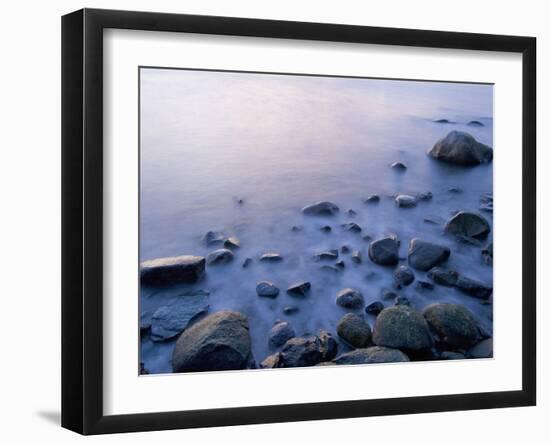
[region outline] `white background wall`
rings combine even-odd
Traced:
[[[488,2],[465,0],[458,2],[396,0],[383,2],[341,0],[337,2],[285,0],[269,1],[237,0],[167,1],[120,0],[104,1],[12,1],[2,4],[0,87],[0,267],[3,285],[0,294],[0,326],[2,333],[0,352],[0,434],[2,441],[72,441],[84,438],[59,427],[60,401],[60,15],[85,7],[142,10],[385,26],[537,36],[538,40],[538,82],[539,226],[549,223],[548,180],[542,177],[543,168],[550,172],[550,166],[543,150],[543,136],[550,117],[550,96],[541,79],[550,75],[550,31],[545,2],[535,0]],[[550,411],[549,352],[550,328],[544,313],[550,305],[545,297],[550,285],[542,274],[547,273],[550,260],[540,252],[550,247],[548,234],[539,228],[539,345],[539,372],[538,407],[359,419],[121,435],[94,438],[100,441],[248,441],[277,442],[306,440],[320,442],[349,439],[463,442],[467,439],[500,441],[517,440],[546,441],[550,435]]]

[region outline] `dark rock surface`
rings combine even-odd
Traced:
[[[342,226],[344,229],[344,230],[355,233],[360,233],[362,229],[361,228],[357,223],[353,222],[349,222],[342,225]]]
[[[404,208],[411,208],[416,206],[417,204],[417,198],[414,196],[403,194],[401,194],[396,196],[395,200],[395,204],[399,207]]]
[[[330,216],[334,215],[339,211],[339,207],[333,203],[326,201],[322,201],[302,208],[301,213],[308,215],[315,215]]]
[[[359,364],[388,363],[406,362],[410,361],[407,355],[398,350],[385,347],[375,346],[362,349],[358,349],[343,354],[334,360],[334,363],[338,365]]]
[[[257,284],[256,289],[258,296],[263,297],[273,298],[277,297],[280,291],[279,288],[269,281],[262,281]]]
[[[471,358],[493,358],[493,338],[488,338],[481,341],[468,350],[467,355]]]
[[[362,262],[362,255],[360,251],[353,251],[351,255],[351,259],[353,262],[357,264],[361,264]]]
[[[337,333],[339,337],[352,346],[356,348],[364,348],[369,344],[372,334],[370,326],[365,320],[356,314],[348,313],[341,318],[337,325]]]
[[[370,242],[368,253],[370,259],[375,263],[384,266],[394,266],[398,264],[399,256],[398,257],[399,247],[399,242],[395,239],[390,237],[387,237]]]
[[[224,247],[230,249],[236,249],[240,248],[240,241],[237,237],[233,236],[231,236],[224,241]]]
[[[476,321],[472,313],[465,307],[459,304],[443,303],[435,303],[428,306],[423,310],[423,314],[432,329],[436,333],[439,342],[441,346],[448,350],[467,349],[477,342],[480,338]]]
[[[340,306],[344,308],[351,309],[357,309],[361,308],[364,304],[364,298],[360,291],[352,288],[345,288],[338,292],[336,299],[336,303]]]
[[[477,120],[473,120],[467,123],[468,126],[477,127],[481,127],[486,126],[483,123]]]
[[[422,271],[426,271],[446,261],[450,255],[450,250],[448,247],[425,241],[417,238],[411,240],[408,252],[408,261],[410,266],[415,269]]]
[[[408,286],[414,281],[415,277],[414,273],[410,267],[405,265],[401,265],[395,269],[393,276],[395,284],[397,288],[404,286]]]
[[[332,250],[323,251],[318,253],[314,255],[314,259],[317,261],[324,260],[334,260],[338,258],[338,250],[336,249],[330,249]]]
[[[140,278],[142,285],[159,286],[170,285],[180,283],[196,283],[204,276],[205,270],[205,258],[200,256],[183,255],[185,256],[161,258],[145,261],[140,264]]]
[[[492,148],[477,141],[469,134],[457,131],[452,131],[444,138],[438,141],[428,152],[430,156],[438,160],[458,165],[467,166],[477,165],[492,161],[493,153]]]
[[[365,308],[365,312],[368,314],[376,316],[384,309],[384,305],[381,301],[376,301],[371,303]]]
[[[307,281],[303,282],[301,282],[290,286],[287,290],[287,293],[292,296],[299,297],[305,297],[310,290],[311,288],[311,283]]]
[[[290,339],[295,337],[295,332],[293,328],[289,322],[283,321],[277,321],[273,326],[270,331],[268,337],[268,343],[270,347],[274,348],[279,347],[286,343]]]
[[[281,254],[273,252],[263,254],[260,258],[260,261],[265,262],[278,262],[283,260],[283,258]]]
[[[221,243],[223,242],[225,237],[223,233],[224,232],[216,231],[209,231],[204,235],[203,240],[207,247],[217,243]]]
[[[380,196],[377,194],[373,194],[366,198],[365,203],[378,203],[380,200]]]
[[[301,337],[293,338],[287,341],[280,352],[279,355],[278,367],[304,367],[313,366],[321,362],[323,358],[323,354],[321,342],[317,336],[309,336],[307,337]]]
[[[444,228],[445,232],[449,234],[461,237],[472,238],[477,240],[481,240],[487,237],[491,230],[489,223],[485,218],[475,213],[460,211],[451,218],[446,224]]]
[[[207,265],[217,265],[229,263],[233,260],[234,256],[233,252],[228,249],[221,248],[223,249],[218,249],[208,254],[206,258]]]
[[[436,283],[445,286],[451,287],[455,285],[459,277],[459,273],[455,271],[438,267],[433,267],[435,268],[430,269],[427,276]]]
[[[493,289],[487,286],[483,283],[473,279],[463,276],[459,276],[455,285],[457,289],[466,294],[480,299],[487,300],[491,296]]]

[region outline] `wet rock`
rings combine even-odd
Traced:
[[[205,272],[205,257],[197,256],[184,255],[184,256],[161,258],[142,262],[140,266],[140,280],[143,285],[160,286],[182,283],[195,283],[203,277]]]
[[[454,122],[449,121],[451,120],[446,119],[442,118],[444,119],[438,119],[433,121],[434,123],[443,124],[454,124]]]
[[[393,164],[392,162],[391,168],[395,170],[403,171],[407,169],[407,167],[404,163],[400,162],[394,162]]]
[[[229,263],[233,260],[234,256],[233,252],[227,249],[219,249],[207,254],[206,261],[208,265],[216,265]]]
[[[433,343],[431,333],[427,322],[421,313],[414,310],[407,306],[400,305],[391,307],[385,309],[377,316],[373,334],[373,342],[377,345],[400,349],[406,351],[424,351],[430,349]]]
[[[378,203],[380,200],[380,196],[377,194],[373,194],[366,198],[365,203]]]
[[[364,300],[363,296],[360,291],[352,288],[345,288],[338,292],[336,299],[336,303],[340,306],[344,308],[351,309],[357,309],[361,308],[364,304]]]
[[[327,225],[320,227],[320,230],[325,233],[329,233],[333,231],[332,230],[331,226]]]
[[[287,315],[293,315],[298,313],[299,312],[299,308],[296,306],[285,306],[283,309],[283,313]]]
[[[459,273],[455,271],[438,267],[434,267],[428,272],[427,277],[434,281],[436,283],[445,286],[451,287],[455,285],[459,277]]]
[[[336,249],[330,249],[332,250],[323,251],[316,254],[314,256],[315,261],[328,260],[334,260],[338,258],[338,250]]]
[[[276,368],[278,367],[279,359],[280,354],[277,352],[265,358],[260,364],[260,368],[265,369],[271,369]]]
[[[452,235],[481,240],[487,237],[491,230],[490,226],[487,220],[478,214],[468,212],[460,211],[447,222],[444,228],[445,232]]]
[[[410,306],[410,301],[407,297],[399,295],[395,297],[394,304],[396,306]]]
[[[203,240],[206,245],[207,246],[211,246],[217,243],[221,243],[223,242],[225,237],[223,233],[224,232],[216,231],[209,231],[204,235]]]
[[[399,247],[399,242],[395,239],[390,237],[386,237],[370,243],[368,253],[370,259],[375,263],[384,266],[393,266],[398,264],[399,256],[398,257]]]
[[[184,331],[177,340],[172,357],[173,372],[185,372],[231,370],[244,369],[250,364],[251,354],[251,343],[247,318],[241,313],[229,311],[221,311],[207,316]]]
[[[345,245],[344,245],[340,248],[340,252],[346,254],[344,253],[348,253],[352,250],[351,249],[349,246]]]
[[[426,281],[420,280],[418,280],[416,284],[416,289],[421,291],[428,290],[432,290],[434,289],[434,285],[431,283]]]
[[[376,302],[371,303],[365,308],[365,312],[368,314],[376,316],[384,309],[384,305],[383,303],[379,301],[374,301]]]
[[[351,259],[353,262],[357,264],[361,264],[362,262],[362,255],[360,251],[353,251],[351,255]]]
[[[338,349],[338,345],[336,339],[329,332],[324,330],[320,330],[318,334],[318,338],[320,342],[320,348],[322,356],[321,357],[322,361],[326,361],[331,360],[337,355]]]
[[[424,309],[423,314],[432,329],[437,335],[439,344],[447,350],[467,349],[477,342],[480,338],[476,321],[473,315],[468,309],[461,305],[448,303],[435,303],[428,306]]]
[[[326,201],[322,201],[302,208],[301,213],[308,215],[315,215],[330,216],[334,215],[339,211],[339,207],[333,203]]]
[[[493,263],[493,243],[491,242],[484,249],[483,248],[481,252],[484,262],[488,265],[492,265]]]
[[[262,281],[257,284],[256,289],[257,295],[261,297],[273,298],[277,297],[280,291],[279,288],[269,281]]]
[[[304,367],[313,366],[321,362],[323,357],[323,353],[321,347],[321,343],[318,337],[314,336],[307,337],[300,337],[291,339],[286,342],[279,354],[279,358],[278,367]]]
[[[391,291],[384,290],[383,292],[382,290],[382,296],[383,300],[391,300],[395,299],[398,295],[395,292]]]
[[[342,260],[340,260],[335,263],[335,267],[336,267],[341,270],[343,270],[345,267],[345,262]]]
[[[396,349],[377,346],[373,346],[371,347],[362,349],[358,349],[343,354],[334,360],[334,364],[341,365],[365,364],[382,363],[389,363],[406,362],[410,361],[407,355]]]
[[[450,250],[448,247],[429,242],[414,237],[409,244],[408,257],[409,265],[413,268],[422,271],[427,271],[436,266],[442,263],[448,259],[450,255]]]
[[[490,147],[477,141],[470,135],[466,133],[457,131],[452,131],[444,138],[438,141],[428,152],[430,156],[438,160],[458,165],[469,166],[485,163],[492,161],[493,151]]]
[[[373,237],[372,236],[367,234],[367,235],[362,236],[362,239],[365,241],[369,241],[369,242],[371,241]]]
[[[249,267],[252,263],[252,259],[248,257],[243,261],[242,266],[244,268],[245,268]]]
[[[415,207],[417,205],[417,201],[416,197],[410,195],[400,194],[402,195],[398,195],[395,199],[395,203],[398,207],[407,208]]]
[[[232,249],[236,249],[240,248],[240,241],[237,237],[233,236],[231,236],[224,241],[224,244],[225,248]]]
[[[311,288],[311,283],[307,281],[303,282],[301,282],[291,286],[287,289],[287,293],[292,296],[299,297],[305,297],[310,290]]]
[[[423,192],[418,194],[417,199],[420,201],[428,201],[432,200],[433,196],[433,193],[429,191],[425,192]]]
[[[337,333],[339,337],[355,348],[363,348],[367,346],[371,339],[372,334],[369,324],[363,319],[356,314],[348,313],[341,318],[337,325]]]
[[[278,253],[272,252],[271,252],[263,254],[260,258],[260,261],[265,262],[278,262],[283,260],[283,257]]]
[[[461,360],[466,358],[465,355],[459,352],[445,351],[440,354],[440,359],[443,360]]]
[[[397,267],[393,275],[396,288],[400,288],[403,286],[408,286],[413,282],[415,278],[414,273],[410,267],[405,265],[401,265]]]
[[[473,120],[467,123],[468,126],[477,127],[481,127],[486,126],[483,123],[477,120]]]
[[[487,286],[483,283],[473,279],[463,276],[459,276],[455,285],[456,288],[462,292],[467,294],[473,297],[486,300],[491,296],[493,289]]]
[[[270,331],[268,337],[268,342],[269,346],[274,348],[279,347],[286,343],[290,339],[295,337],[295,332],[289,322],[283,321],[277,321],[273,326]]]
[[[349,222],[342,225],[343,229],[350,232],[357,233],[361,232],[361,227],[357,224],[353,222]]]
[[[468,350],[468,356],[471,358],[493,358],[493,338],[488,338],[481,341],[474,346]]]

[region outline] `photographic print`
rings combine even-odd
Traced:
[[[138,371],[141,375],[232,370],[256,370],[362,364],[403,364],[419,361],[491,358],[493,334],[493,84],[224,71],[140,67],[139,72],[140,227],[139,300],[140,358]]]

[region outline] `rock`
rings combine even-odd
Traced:
[[[436,283],[445,286],[451,287],[455,285],[459,276],[459,273],[455,271],[441,268],[439,267],[431,268],[426,276]]]
[[[481,341],[468,350],[468,356],[471,358],[493,358],[493,338],[488,338]]]
[[[448,191],[449,193],[453,193],[458,194],[463,193],[463,191],[462,189],[457,187],[452,187],[454,188],[449,188]]]
[[[225,237],[223,233],[219,231],[209,231],[204,235],[203,240],[206,245],[206,246],[210,246],[214,244],[223,242]]]
[[[277,321],[270,330],[268,338],[268,342],[269,346],[275,348],[283,345],[290,339],[295,337],[295,332],[289,322],[283,321]]]
[[[485,126],[482,122],[475,120],[473,120],[467,123],[468,126],[478,127],[482,127]]]
[[[338,250],[336,249],[330,249],[332,250],[323,251],[318,253],[314,255],[314,259],[317,261],[324,260],[334,260],[338,258]]]
[[[468,166],[492,162],[493,151],[490,147],[477,141],[470,135],[466,133],[457,131],[452,131],[444,138],[438,141],[428,152],[430,156],[438,160],[459,165]]]
[[[362,364],[385,363],[406,362],[410,361],[407,355],[396,349],[387,348],[385,347],[374,346],[364,349],[357,349],[343,354],[334,360],[334,363],[338,365]]]
[[[332,360],[337,354],[338,350],[338,345],[336,339],[329,332],[324,330],[320,330],[318,334],[318,338],[320,342],[320,348],[322,356],[321,357],[322,361]]]
[[[299,312],[299,308],[295,306],[285,306],[283,309],[283,313],[287,315],[293,315]]]
[[[325,271],[331,273],[336,273],[340,272],[340,268],[330,265],[322,265],[320,268],[320,270]]]
[[[432,121],[435,123],[444,124],[454,124],[454,122],[452,122],[447,119],[440,119]]]
[[[395,297],[394,304],[396,306],[410,306],[410,301],[407,297],[399,295],[400,296]]]
[[[291,231],[294,232],[298,232],[303,231],[304,227],[302,226],[297,226],[295,225],[291,227]]]
[[[416,289],[421,291],[428,290],[432,290],[434,289],[434,285],[431,283],[426,281],[420,280],[418,280],[416,285]]]
[[[433,343],[431,333],[427,322],[421,314],[407,306],[400,305],[391,307],[385,309],[377,316],[373,334],[373,342],[377,345],[400,349],[406,351],[425,351],[431,348]]]
[[[445,351],[440,354],[440,359],[443,360],[457,360],[466,359],[465,355],[459,352]]]
[[[333,203],[326,201],[322,201],[302,208],[301,213],[308,215],[312,215],[333,216],[339,211],[339,207]]]
[[[209,308],[209,293],[204,291],[196,291],[185,295],[180,296],[176,301],[168,305],[158,308],[153,314],[151,318],[151,339],[154,341],[163,341],[175,337],[185,330],[193,320],[207,313]]]
[[[248,257],[243,261],[242,266],[244,268],[245,268],[249,267],[252,263],[252,259]]]
[[[483,283],[473,279],[463,276],[459,276],[455,285],[455,287],[461,291],[469,295],[477,298],[486,300],[491,296],[493,289],[487,286]]]
[[[303,282],[301,282],[291,286],[287,289],[287,293],[292,296],[299,297],[305,297],[310,290],[311,288],[311,283],[307,281]]]
[[[362,262],[362,255],[360,251],[353,251],[351,255],[351,259],[353,262],[357,264],[361,264]]]
[[[321,231],[326,233],[330,233],[332,230],[331,226],[327,225],[320,227],[320,229]]]
[[[231,236],[224,241],[224,244],[225,248],[232,249],[236,249],[240,248],[240,242],[238,238],[234,236]]]
[[[272,252],[271,252],[263,254],[260,258],[260,261],[265,262],[276,262],[281,261],[284,259],[283,258],[280,254]]]
[[[342,225],[343,229],[350,232],[357,233],[361,232],[361,227],[357,224],[353,222],[349,222]]]
[[[321,362],[323,357],[323,353],[321,347],[321,343],[318,337],[314,336],[310,336],[308,337],[299,337],[288,340],[280,352],[279,357],[278,367],[304,367],[313,366]]]
[[[417,205],[417,201],[416,197],[408,195],[403,194],[399,195],[395,198],[395,203],[398,207],[407,208],[415,207]]]
[[[452,235],[480,240],[486,238],[491,230],[490,226],[487,220],[480,215],[468,212],[460,211],[447,222],[444,228],[445,232]]]
[[[234,256],[233,252],[227,249],[218,249],[208,254],[206,258],[207,265],[215,265],[224,264],[228,263],[233,260]]]
[[[383,291],[382,294],[382,298],[385,300],[389,300],[394,299],[398,296],[397,295],[395,292],[389,291]]]
[[[345,268],[345,262],[342,260],[340,260],[335,263],[335,265],[336,267],[342,270]]]
[[[387,237],[370,242],[368,253],[370,259],[375,263],[384,266],[393,266],[398,264],[399,256],[398,257],[399,249],[399,242],[395,239],[390,237]]]
[[[403,286],[408,286],[413,282],[415,278],[414,273],[410,267],[405,265],[401,265],[394,271],[393,278],[394,276],[395,287],[400,288]]]
[[[357,212],[356,211],[352,209],[348,209],[347,214],[351,217],[355,217],[353,216],[357,215]]]
[[[378,203],[380,200],[380,196],[377,194],[373,194],[366,198],[365,203]]]
[[[423,310],[423,314],[430,326],[437,335],[439,343],[447,350],[468,349],[480,339],[476,320],[473,315],[468,309],[461,305],[448,303],[435,303],[428,306]]]
[[[205,257],[197,256],[184,255],[184,256],[161,258],[142,262],[140,266],[140,280],[143,285],[160,286],[182,283],[196,283],[204,276],[205,270]]]
[[[349,246],[345,245],[344,245],[340,248],[340,252],[343,253],[348,253],[352,250],[351,249]]]
[[[251,343],[247,318],[241,313],[229,311],[221,311],[207,316],[184,331],[177,340],[172,357],[173,372],[186,372],[209,371],[245,369],[250,363],[251,355]]]
[[[376,281],[381,279],[381,275],[376,272],[372,271],[370,271],[364,277],[366,281]]]
[[[383,303],[379,301],[374,301],[376,302],[371,303],[365,308],[365,312],[368,314],[376,316],[384,309],[384,305]]]
[[[442,263],[448,259],[450,255],[450,250],[448,247],[414,238],[410,243],[408,253],[408,263],[413,268],[422,271],[426,271]]]
[[[493,243],[491,242],[483,249],[482,249],[481,253],[485,263],[488,265],[492,265],[493,261]]]
[[[348,313],[341,318],[337,325],[337,333],[339,337],[355,348],[363,348],[367,346],[371,339],[372,334],[369,324],[363,319],[356,314]]]
[[[433,193],[429,191],[425,192],[423,192],[418,194],[417,199],[420,201],[428,201],[432,200],[433,196]]]
[[[358,309],[362,307],[364,303],[364,298],[360,291],[352,288],[345,288],[338,292],[336,299],[336,303],[340,306],[344,308],[351,309]]]
[[[395,162],[391,164],[391,168],[395,170],[403,171],[407,169],[407,167],[404,163],[400,162]]]
[[[270,369],[277,368],[278,366],[280,354],[279,353],[275,353],[265,358],[260,364],[260,368],[265,369]]]
[[[273,298],[277,297],[280,291],[279,288],[269,281],[262,281],[258,283],[256,287],[256,291],[258,296],[263,297]]]

